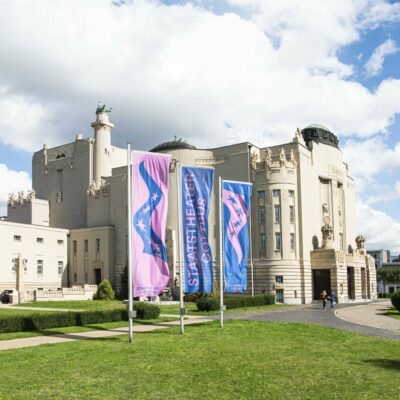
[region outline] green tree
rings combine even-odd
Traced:
[[[115,296],[115,293],[109,281],[105,279],[99,285],[96,293],[94,297],[95,300],[114,300]]]
[[[400,282],[400,268],[388,267],[384,267],[377,270],[377,277],[378,281],[382,281],[385,283],[383,284],[395,283]]]

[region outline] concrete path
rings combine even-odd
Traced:
[[[340,318],[346,321],[357,324],[376,328],[389,330],[400,334],[400,319],[397,319],[382,315],[388,310],[392,309],[391,301],[382,301],[380,302],[376,302],[365,305],[339,309],[336,311],[336,315]]]
[[[5,350],[9,350],[21,348],[38,346],[46,344],[54,344],[75,341],[79,340],[98,339],[120,335],[124,335],[128,333],[128,327],[121,327],[108,330],[102,330],[76,333],[66,334],[60,334],[48,336],[41,336],[17,339],[6,340],[0,341],[0,351]],[[175,326],[179,326],[180,320],[155,324],[149,325],[141,325],[133,323],[133,333],[143,333],[168,328]],[[189,319],[185,321],[185,325],[191,325],[205,323],[213,321],[213,319],[205,317],[199,318],[189,318]]]
[[[370,307],[370,303],[361,305],[338,305],[337,310],[339,312],[345,311],[348,318],[355,318],[357,314],[364,314],[362,325],[347,321],[337,317],[335,311],[328,308],[322,311],[322,305],[318,303],[302,306],[289,307],[281,310],[261,311],[252,313],[234,314],[226,314],[226,319],[264,320],[283,322],[309,323],[329,326],[351,332],[371,336],[396,340],[400,340],[400,332],[391,330],[387,328],[391,322],[392,318],[380,316],[385,319],[386,325],[383,324],[378,327],[373,325],[370,321],[374,316],[372,311],[375,307]],[[372,303],[379,307],[382,307],[382,302]]]

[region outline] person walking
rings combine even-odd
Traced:
[[[326,308],[327,294],[328,293],[324,290],[323,290],[320,295],[321,301],[322,299],[323,306],[323,310],[327,309]]]
[[[334,307],[334,303],[336,302],[337,304],[337,297],[336,293],[332,290],[331,289],[329,294],[328,299],[330,302],[331,309],[335,308]]]

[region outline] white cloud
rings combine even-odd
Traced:
[[[358,39],[360,21],[368,8],[368,2],[343,0],[334,2],[276,1],[246,1],[252,16],[247,20],[232,12],[219,16],[193,4],[167,6],[154,1],[139,0],[116,8],[109,0],[86,2],[75,0],[43,1],[23,0],[4,0],[2,4],[0,46],[0,85],[8,87],[3,103],[8,106],[0,109],[0,141],[28,150],[38,150],[45,140],[51,144],[73,138],[76,132],[84,130],[91,136],[90,124],[96,102],[100,99],[115,108],[111,118],[116,125],[114,141],[122,145],[129,137],[139,148],[148,148],[177,134],[201,147],[217,146],[228,142],[249,140],[262,146],[289,140],[296,127],[318,122],[331,127],[341,135],[355,134],[366,137],[385,130],[392,123],[395,113],[400,112],[400,80],[384,80],[373,93],[360,84],[345,78],[352,74],[353,67],[340,61],[337,56],[338,50]]]
[[[31,187],[31,179],[28,173],[24,171],[18,171],[10,170],[5,164],[0,164],[0,174],[1,178],[0,193],[0,215],[6,215],[7,203],[9,193],[15,193],[19,191],[28,191]]]
[[[388,39],[376,48],[373,52],[371,56],[365,65],[365,69],[368,76],[372,77],[378,75],[382,71],[384,62],[386,56],[397,53],[400,49],[396,45],[396,44],[392,39]]]
[[[366,238],[366,244],[368,249],[388,249],[394,252],[400,252],[400,222],[391,217],[387,214],[381,211],[374,209],[366,204],[359,203],[357,211],[358,217],[358,229]]]
[[[389,202],[391,201],[400,199],[400,181],[396,181],[393,185],[384,185],[378,186],[379,193],[371,195],[368,195],[368,196],[365,202],[369,205],[380,203]]]

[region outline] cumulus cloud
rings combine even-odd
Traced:
[[[10,170],[5,164],[0,164],[0,173],[2,185],[1,183],[0,188],[0,215],[6,215],[7,201],[9,193],[15,193],[19,191],[28,191],[31,187],[31,179],[28,173],[24,171],[18,171]]]
[[[396,44],[392,39],[388,39],[376,48],[373,52],[371,56],[365,65],[366,74],[370,77],[378,75],[382,71],[385,58],[389,55],[397,53],[399,49]]]
[[[248,19],[232,12],[218,15],[209,10],[189,3],[181,5],[164,5],[156,1],[139,0],[116,6],[109,0],[86,2],[75,0],[44,1],[22,0],[4,0],[2,4],[0,46],[0,86],[8,87],[3,102],[13,104],[9,108],[21,109],[19,121],[0,111],[0,121],[9,121],[5,128],[0,126],[0,141],[28,150],[37,150],[45,139],[51,144],[68,140],[78,131],[91,135],[90,125],[96,102],[101,99],[115,108],[111,118],[116,125],[114,143],[122,145],[128,139],[144,150],[177,134],[200,147],[216,146],[237,141],[250,141],[260,145],[275,144],[290,139],[296,127],[318,122],[332,127],[337,134],[367,137],[386,130],[400,110],[400,80],[385,80],[373,91],[347,78],[352,75],[353,67],[340,61],[337,55],[338,50],[359,39],[359,23],[368,8],[369,2],[344,0],[326,3],[282,0],[276,1],[231,1],[235,7],[247,7]],[[25,109],[32,113],[32,118],[23,118]],[[17,127],[15,136],[10,129],[15,123]],[[25,138],[19,132],[30,134]]]
[[[400,222],[382,211],[377,210],[366,204],[360,203],[359,202],[357,211],[358,219],[358,230],[366,237],[367,249],[388,249],[394,252],[400,252]]]

